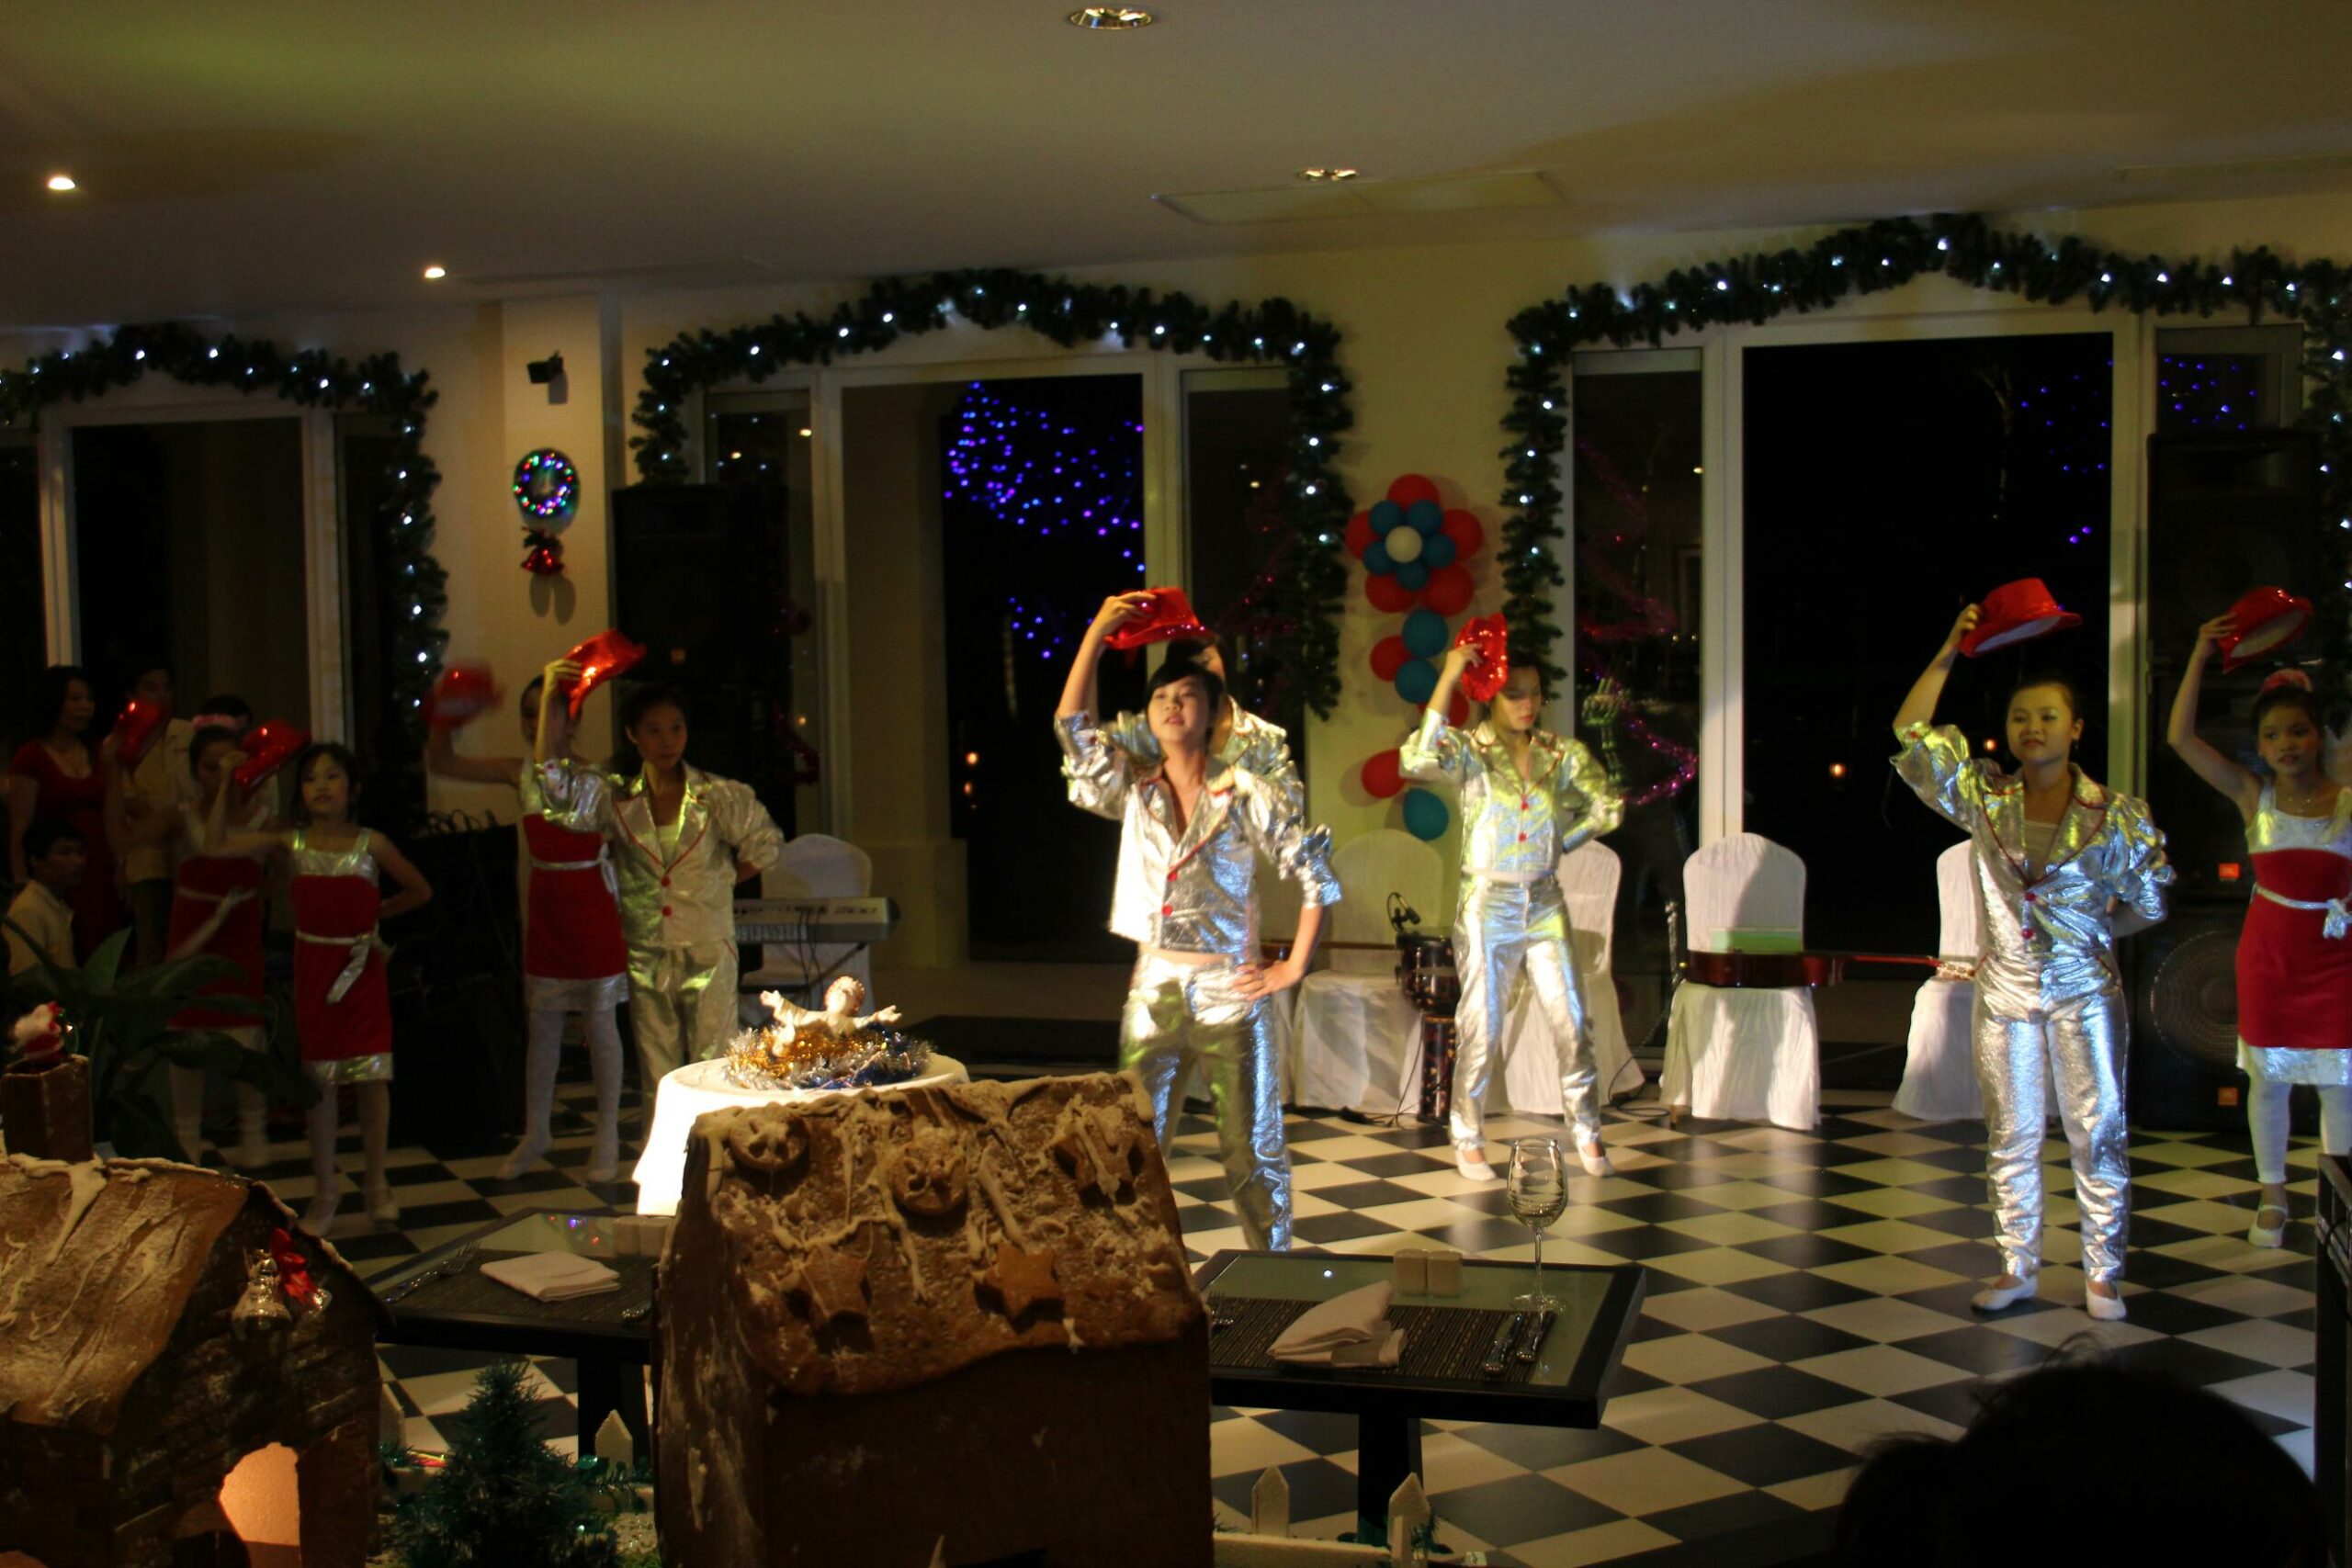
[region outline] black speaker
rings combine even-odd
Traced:
[[[424,831],[404,840],[407,854],[435,889],[432,901],[387,926],[394,948],[388,973],[394,1032],[395,1076],[390,1103],[394,1141],[456,1149],[488,1149],[520,1123],[525,1018],[522,1004],[515,828],[452,816],[430,819]]]
[[[2165,923],[2123,943],[2132,1028],[2128,1092],[2130,1120],[2135,1127],[2170,1131],[2232,1131],[2245,1126],[2245,1076],[2237,1066],[2238,1004],[2234,960],[2245,911],[2242,903],[2177,903]],[[2294,1117],[2295,1131],[2308,1134],[2315,1123],[2312,1097],[2298,1096]]]
[[[797,612],[789,601],[787,573],[787,491],[777,484],[639,485],[612,493],[614,602],[618,627],[649,650],[634,679],[666,681],[693,690],[718,686],[758,687],[780,702],[790,701],[789,638]]]
[[[2218,900],[2242,907],[2252,878],[2245,847],[2245,828],[2234,806],[2196,776],[2163,742],[2164,728],[2200,624],[2223,613],[2245,590],[2267,583],[2317,599],[2330,581],[2326,535],[2320,525],[2316,439],[2309,431],[2267,430],[2153,436],[2149,443],[2148,643],[2152,678],[2147,722],[2147,792],[2180,878],[2175,896],[2186,901]],[[2251,766],[2256,762],[2250,708],[2271,663],[2258,660],[2234,674],[2224,674],[2217,659],[2207,666],[2198,714],[2198,733],[2222,751]]]

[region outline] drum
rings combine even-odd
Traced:
[[[1460,997],[1460,982],[1455,967],[1453,947],[1448,937],[1402,932],[1397,939],[1399,959],[1396,974],[1406,998],[1426,1015],[1452,1018]]]

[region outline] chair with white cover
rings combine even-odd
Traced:
[[[1810,1130],[1819,1115],[1819,1042],[1813,998],[1807,987],[1716,987],[1684,980],[1674,992],[1660,1097],[1667,1106],[1704,1119],[1765,1121],[1791,1129]],[[1684,876],[1687,946],[1694,951],[1777,950],[1801,944],[1806,868],[1797,854],[1758,835],[1740,832],[1702,847],[1685,861]]]
[[[1277,874],[1262,858],[1257,864],[1256,885],[1261,962],[1269,961],[1261,951],[1268,943],[1286,949],[1295,937],[1303,904],[1303,891],[1296,883]],[[1293,987],[1267,998],[1284,1103],[1292,1103],[1295,1086],[1298,1049],[1298,1000],[1301,987]]]
[[[1615,852],[1599,840],[1589,840],[1562,859],[1558,871],[1570,928],[1572,957],[1595,1046],[1600,1096],[1604,1102],[1639,1089],[1645,1080],[1640,1066],[1632,1059],[1623,1027],[1613,979],[1613,926],[1623,865]],[[1557,1059],[1548,1023],[1522,972],[1508,1007],[1500,1049],[1501,1069],[1491,1077],[1487,1110],[1550,1115],[1564,1114]]]
[[[862,897],[871,892],[872,863],[869,855],[853,843],[826,835],[811,833],[794,838],[786,844],[778,859],[760,874],[761,898],[806,898]],[[749,999],[763,989],[782,990],[808,1005],[821,1006],[821,997],[802,997],[797,990],[820,976],[853,976],[865,985],[872,1001],[871,949],[858,944],[818,943],[811,948],[773,942],[763,946],[763,966],[741,975],[738,987],[747,1014],[756,1010]]]
[[[1388,895],[1397,893],[1408,906],[1431,917],[1442,907],[1443,866],[1436,850],[1412,835],[1396,829],[1377,829],[1341,845],[1331,856],[1331,868],[1343,894],[1323,934],[1336,945],[1329,950],[1329,967],[1309,974],[1299,986],[1297,1064],[1293,1078],[1296,1104],[1394,1115],[1417,1078],[1420,1014],[1403,995],[1395,976],[1396,956],[1386,912]]]
[[[1973,1057],[1973,1018],[1976,992],[1973,978],[1940,972],[1919,987],[1911,1014],[1905,1074],[1893,1103],[1894,1109],[1917,1119],[1928,1122],[1981,1119],[1984,1111]],[[1935,864],[1941,917],[1938,955],[1948,969],[1973,965],[1980,954],[1977,903],[1972,868],[1973,846],[1964,840],[1940,852]]]

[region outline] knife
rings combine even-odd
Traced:
[[[1532,1365],[1537,1361],[1540,1350],[1556,1321],[1557,1311],[1546,1310],[1537,1314],[1524,1340],[1515,1353],[1515,1360],[1520,1363]]]
[[[1503,1376],[1510,1363],[1512,1347],[1527,1321],[1529,1314],[1523,1311],[1513,1314],[1497,1332],[1487,1357],[1480,1366],[1481,1377],[1488,1379],[1498,1379]]]

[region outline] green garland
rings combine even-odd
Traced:
[[[1292,420],[1285,513],[1289,529],[1266,573],[1224,620],[1232,630],[1247,626],[1264,634],[1261,703],[1275,707],[1289,694],[1328,718],[1340,694],[1338,617],[1347,581],[1342,539],[1352,504],[1336,467],[1337,437],[1351,426],[1348,380],[1337,363],[1339,331],[1282,299],[1210,308],[1179,292],[1091,285],[1010,270],[970,270],[878,282],[821,320],[798,312],[728,329],[684,333],[650,353],[633,420],[644,434],[630,437],[639,475],[647,483],[684,483],[691,475],[686,410],[692,394],[737,380],[761,381],[788,365],[830,364],[836,357],[874,352],[946,325],[952,313],[989,330],[1022,324],[1065,348],[1115,336],[1125,346],[1201,353],[1216,361],[1277,364],[1286,368]]]
[[[232,334],[212,339],[177,322],[127,326],[78,349],[60,350],[30,359],[20,370],[0,370],[0,429],[36,425],[42,410],[65,401],[84,401],[159,373],[193,386],[272,393],[302,406],[392,416],[400,424],[379,535],[387,600],[383,612],[394,646],[391,694],[412,735],[422,737],[422,701],[437,676],[447,635],[439,625],[446,607],[446,574],[430,551],[435,521],[430,502],[441,475],[422,446],[427,413],[438,399],[424,372],[405,373],[396,354],[382,353],[354,362],[314,349],[286,355],[267,340],[244,341]]]
[[[1932,273],[2054,305],[2086,299],[2095,311],[2113,307],[2165,317],[2241,312],[2251,324],[2271,315],[2301,321],[2305,333],[2305,372],[2311,391],[2301,423],[2319,434],[2323,516],[2352,529],[2352,274],[2328,260],[2290,265],[2267,248],[2233,250],[2226,260],[2125,254],[2072,236],[2052,240],[2030,231],[1996,230],[1975,214],[1885,220],[1838,231],[1811,244],[1683,268],[1623,291],[1606,283],[1569,288],[1562,298],[1523,310],[1508,323],[1521,354],[1507,376],[1513,403],[1509,417],[1502,557],[1514,661],[1539,662],[1555,682],[1566,678],[1550,659],[1561,630],[1550,620],[1550,591],[1565,581],[1552,547],[1565,536],[1559,523],[1571,354],[1580,345],[1659,344],[1669,335],[1719,325],[1760,324],[1787,312],[1828,310],[1850,296],[1882,293]],[[2342,583],[2331,581],[2321,599],[2335,637],[2328,652],[2342,659],[2352,603]]]

